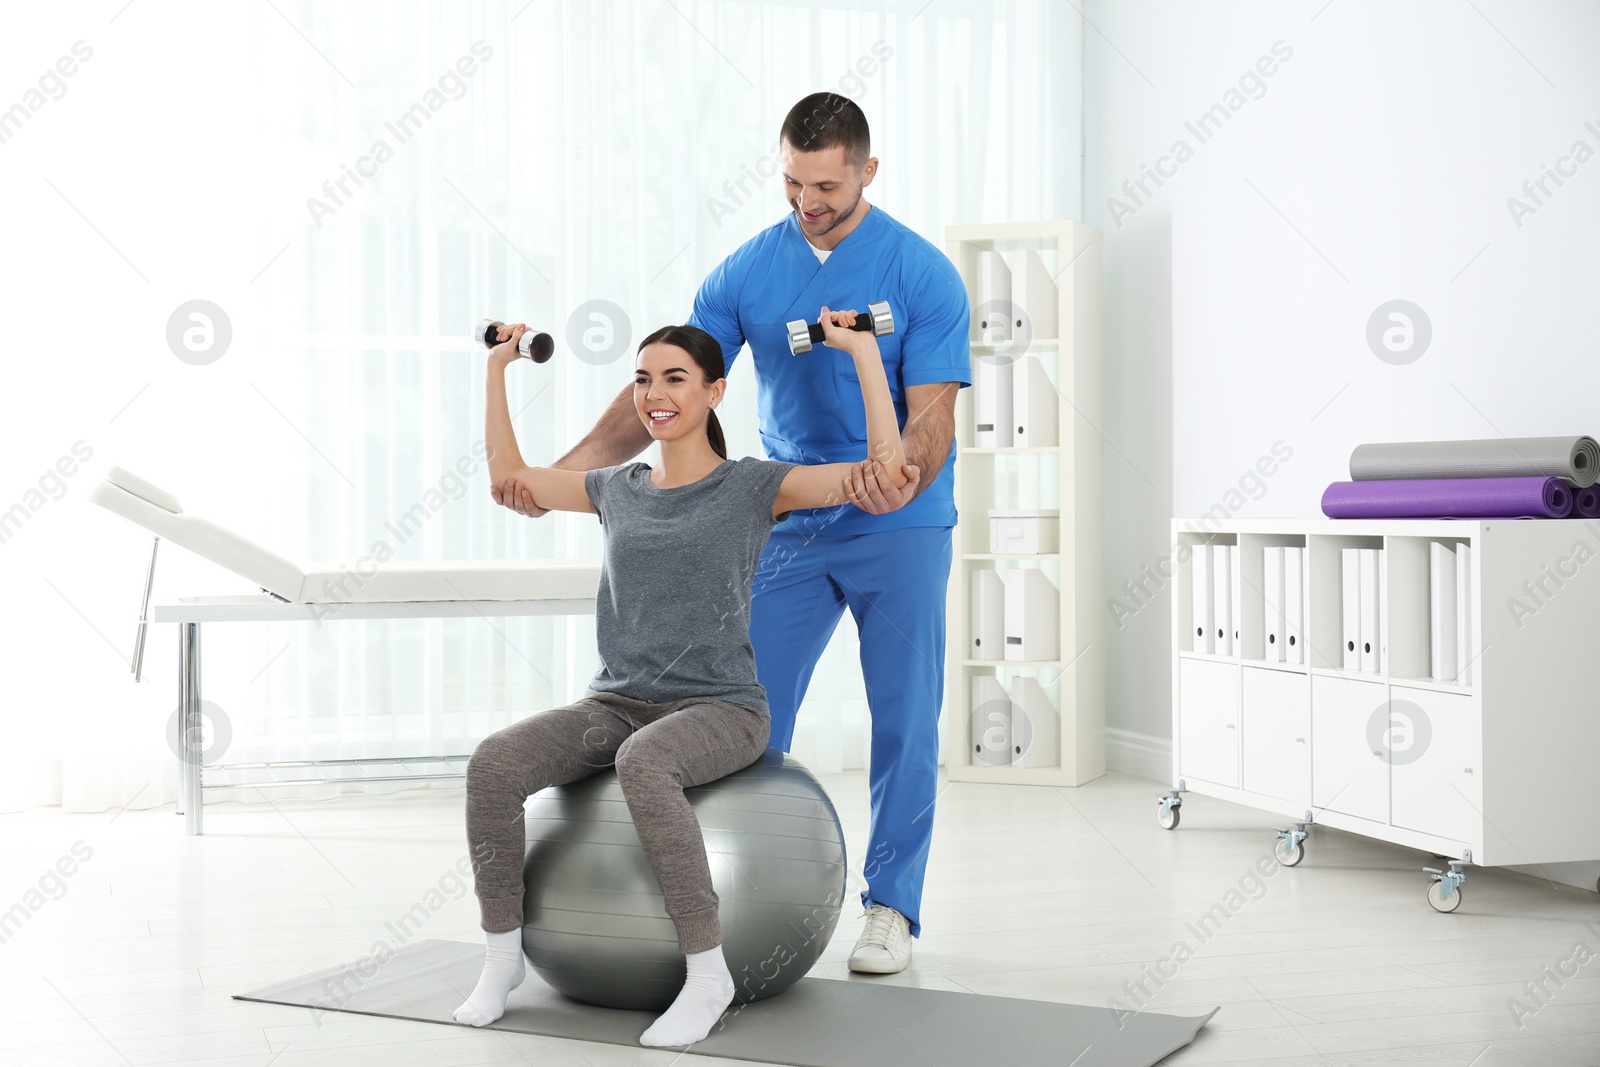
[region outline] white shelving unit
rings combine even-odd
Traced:
[[[1175,544],[1239,546],[1240,636],[1232,656],[1194,652],[1193,557],[1178,560],[1173,586],[1173,781],[1179,792],[1163,799],[1162,824],[1174,828],[1183,790],[1272,811],[1305,825],[1317,823],[1457,859],[1429,888],[1430,904],[1452,912],[1462,897],[1440,887],[1472,866],[1526,865],[1600,859],[1600,806],[1595,803],[1596,756],[1600,753],[1600,703],[1591,674],[1600,607],[1600,572],[1585,574],[1584,563],[1600,550],[1600,523],[1562,520],[1287,520],[1173,521]],[[1470,684],[1438,682],[1430,677],[1429,545],[1469,546]],[[1303,546],[1302,595],[1305,614],[1305,663],[1268,663],[1264,657],[1261,548]],[[1379,548],[1380,673],[1343,668],[1341,553],[1344,548]],[[1309,842],[1281,831],[1277,856],[1286,865],[1298,864]],[[1390,745],[1386,732],[1395,725],[1405,731],[1404,746]]]
[[[1103,603],[1103,472],[1101,334],[1101,233],[1071,219],[1041,222],[951,226],[946,231],[947,253],[966,281],[969,299],[977,310],[976,265],[980,252],[999,252],[1010,260],[1030,249],[1038,253],[1054,280],[1058,295],[1056,335],[1002,345],[979,344],[976,320],[972,336],[972,359],[1038,358],[1059,398],[1057,445],[1003,448],[975,447],[973,389],[963,389],[956,406],[957,461],[954,491],[959,514],[948,595],[947,720],[946,768],[952,781],[1077,786],[1105,774],[1105,611]],[[1059,656],[1042,662],[972,659],[969,592],[973,569],[988,568],[1001,573],[1013,567],[1041,567],[1060,590]],[[1027,766],[998,765],[973,749],[971,727],[973,677],[987,674],[1010,688],[1021,674],[1036,678],[1059,718],[1059,752],[1032,751]],[[1036,507],[1060,511],[1060,551],[1042,554],[990,552],[988,510]]]

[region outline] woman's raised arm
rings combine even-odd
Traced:
[[[490,351],[486,379],[487,398],[485,424],[485,437],[491,486],[502,486],[509,480],[518,483],[542,509],[595,513],[585,486],[586,472],[527,466],[520,455],[510,417],[505,385],[505,369],[520,358],[516,344],[528,326],[519,323]]]
[[[867,453],[863,460],[880,466],[880,477],[887,477],[898,489],[910,479],[905,471],[905,456],[895,409],[875,336],[871,332],[848,329],[856,321],[855,311],[831,312],[823,306],[821,321],[826,346],[848,354],[854,361],[866,411]],[[845,481],[857,463],[832,463],[798,466],[784,478],[774,508],[775,515],[798,508],[828,507],[846,502]]]

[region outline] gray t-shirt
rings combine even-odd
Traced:
[[[586,472],[585,487],[604,527],[605,543],[596,607],[596,628],[601,665],[588,689],[658,703],[698,696],[725,700],[769,713],[766,691],[758,680],[748,629],[752,579],[762,550],[778,520],[771,512],[782,481],[795,464],[750,458],[724,462],[703,479],[686,485],[661,490],[650,482],[651,466],[636,462]]]

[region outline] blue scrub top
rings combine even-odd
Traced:
[[[877,338],[900,427],[906,425],[906,387],[945,381],[970,386],[969,301],[960,273],[940,250],[875,206],[821,264],[792,212],[733,252],[708,276],[697,293],[690,322],[719,340],[728,370],[747,341],[755,361],[760,433],[768,458],[797,463],[854,462],[867,457],[865,406],[851,356],[821,344],[797,357],[788,352],[786,323],[799,318],[814,323],[822,306],[865,313],[867,303],[888,299],[895,317],[895,334]],[[847,502],[836,507],[796,510],[774,532],[847,536],[909,527],[954,526],[957,516],[953,496],[955,441],[936,479],[906,506],[884,515],[872,515]]]

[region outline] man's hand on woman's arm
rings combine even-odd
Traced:
[[[843,486],[847,500],[871,514],[882,514],[896,510],[913,500],[920,488],[920,467],[908,462],[900,470],[905,483],[897,487],[882,465],[871,459],[851,464]]]

